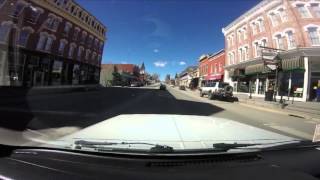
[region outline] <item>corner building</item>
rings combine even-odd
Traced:
[[[226,62],[225,69],[225,81],[233,85],[236,92],[248,94],[251,92],[253,96],[265,97],[265,92],[276,86],[276,82],[282,87],[277,90],[278,99],[281,94],[290,100],[292,99],[300,101],[312,101],[315,97],[314,86],[320,86],[320,1],[314,0],[302,0],[298,1],[288,0],[264,0],[239,17],[222,30],[225,37]],[[262,52],[269,48],[273,48],[281,62],[281,78],[272,70],[265,65]],[[275,80],[278,76],[278,82]]]
[[[103,48],[105,43],[106,27],[92,15],[73,0],[0,0],[0,86],[26,86],[24,87],[37,86],[68,85],[91,84],[95,84],[99,83],[100,66],[102,58]]]

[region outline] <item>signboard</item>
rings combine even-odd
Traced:
[[[313,139],[313,142],[317,142],[320,141],[320,124],[317,124],[315,128]]]

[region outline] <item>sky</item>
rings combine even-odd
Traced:
[[[163,80],[166,74],[170,74],[172,78],[177,73],[179,73],[189,66],[198,64],[198,58],[203,54],[214,53],[224,48],[224,37],[221,29],[226,26],[234,20],[259,2],[261,0],[76,0],[79,4],[87,10],[107,27],[106,40],[104,48],[102,63],[134,64],[141,65],[144,61],[147,73],[158,73]]]

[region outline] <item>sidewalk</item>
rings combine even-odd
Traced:
[[[280,102],[276,102],[264,101],[264,98],[260,97],[254,97],[251,99],[249,99],[249,96],[245,94],[235,94],[234,96],[238,97],[239,101],[238,103],[241,105],[246,106],[253,108],[262,110],[272,112],[289,115],[289,116],[293,116],[311,120],[320,121],[320,103],[314,102],[300,102],[296,101],[292,103],[291,101],[286,102],[286,105],[283,109],[279,103]],[[199,96],[199,91],[197,90],[191,90],[187,88],[185,92],[198,96]]]
[[[4,98],[21,97],[39,95],[49,94],[62,93],[68,93],[78,91],[84,91],[95,90],[100,88],[100,84],[91,84],[87,85],[68,85],[52,86],[48,86],[28,87],[22,87],[4,86],[0,86],[0,98]]]
[[[286,113],[291,116],[301,117],[307,119],[311,119],[320,121],[320,103],[316,102],[304,102],[294,101],[292,104],[292,101],[286,101],[285,105],[283,108],[277,99],[277,102],[271,101],[266,101],[265,102],[264,97],[252,97],[252,99],[251,100],[247,94],[235,94],[235,96],[237,96],[239,100],[239,104],[245,105],[253,107],[257,107],[261,108],[270,109],[284,113]]]

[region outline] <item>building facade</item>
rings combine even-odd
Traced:
[[[130,64],[102,64],[101,66],[100,79],[100,84],[104,86],[119,85],[129,85],[133,82],[144,82],[140,79],[142,79],[142,75],[144,76],[145,74],[139,74],[142,72],[138,65]],[[113,82],[115,81],[114,72],[119,73],[120,78],[119,81],[121,82]]]
[[[229,82],[234,86],[234,90],[240,93],[249,93],[255,96],[265,96],[265,93],[273,91],[277,97],[284,96],[288,98],[303,101],[312,100],[316,97],[313,88],[320,81],[320,2],[315,0],[301,0],[297,1],[289,0],[264,0],[242,15],[222,30],[225,37],[226,62],[225,69],[225,81]]]
[[[194,78],[197,78],[193,76],[197,74],[197,70],[199,68],[196,66],[188,66],[185,70],[180,73],[179,76],[178,81],[180,82],[176,83],[180,85],[178,86],[184,86],[190,88],[192,88],[196,85],[194,83],[193,85]]]
[[[200,56],[199,61],[199,70],[200,82],[199,80],[200,86],[206,85],[204,84],[216,81],[223,81],[224,77],[225,56],[225,51],[223,50],[221,50],[213,54],[205,55]]]
[[[0,0],[0,86],[24,86],[28,87],[33,86],[66,85],[91,84],[99,83],[100,67],[105,39],[106,27],[87,11],[72,0]]]

